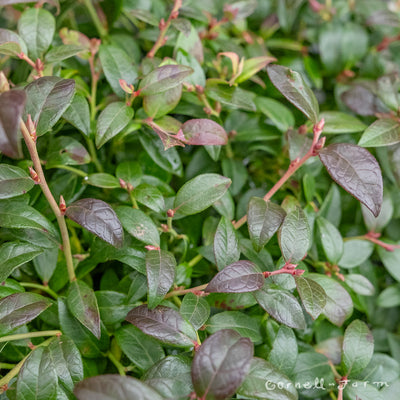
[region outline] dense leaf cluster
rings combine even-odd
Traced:
[[[400,117],[399,82],[400,4],[395,1],[365,0],[201,0],[82,0],[0,1],[0,400],[148,400],[301,399],[396,400],[400,387]]]

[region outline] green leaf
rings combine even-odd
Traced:
[[[21,293],[15,293],[1,299],[0,300],[0,332],[3,334],[29,322],[34,319],[51,305],[51,302],[46,298],[34,293],[25,292]]]
[[[286,106],[282,104],[278,101],[270,98],[262,97],[258,97],[254,100],[257,107],[257,111],[261,112],[270,119],[273,124],[282,132],[286,132],[290,128],[295,127],[295,121],[294,117],[292,113]]]
[[[181,347],[192,347],[194,342],[197,340],[195,331],[191,325],[176,311],[171,308],[163,306],[157,306],[155,309],[151,310],[146,305],[142,305],[131,310],[128,314],[126,320],[136,326],[145,333],[155,338],[161,342],[171,345]]]
[[[4,54],[4,55],[16,57],[20,53],[22,52],[26,54],[27,52],[26,46],[24,42],[20,36],[16,33],[10,30],[0,28],[0,54]]]
[[[162,92],[149,95],[145,95],[143,98],[143,107],[145,111],[148,116],[154,119],[159,118],[171,112],[179,103],[181,99],[182,93],[182,84],[179,85]],[[168,148],[171,146],[166,146],[164,147]]]
[[[120,188],[120,184],[117,178],[110,174],[106,173],[95,173],[87,176],[87,179],[85,179],[85,182],[90,185],[98,187],[107,189],[111,189]]]
[[[298,301],[289,291],[282,288],[275,288],[269,287],[267,281],[262,288],[254,293],[254,296],[260,306],[279,322],[292,328],[301,329],[305,329],[306,324],[303,311]]]
[[[372,296],[375,292],[375,288],[371,282],[364,276],[359,274],[349,274],[345,276],[345,284],[351,288],[356,293],[365,296]]]
[[[190,215],[198,213],[206,209],[223,196],[231,184],[231,180],[220,175],[216,174],[203,174],[195,177],[184,184],[179,190],[175,198],[174,204],[174,208],[180,215]]]
[[[197,396],[205,400],[222,400],[232,396],[240,385],[241,385],[250,369],[250,365],[253,354],[253,346],[250,339],[241,337],[236,331],[226,329],[217,332],[207,338],[196,352],[192,364],[192,379],[194,388]]]
[[[247,80],[264,68],[270,63],[277,60],[273,57],[262,56],[256,57],[248,59],[244,61],[242,71],[239,76],[235,79],[235,83],[241,83]]]
[[[73,316],[77,319],[99,340],[101,335],[100,326],[100,315],[96,297],[93,290],[82,281],[72,281],[68,289],[67,300],[68,307]]]
[[[70,44],[66,44],[68,45],[62,45],[55,47],[54,47],[49,51],[46,53],[45,60],[48,63],[55,63],[72,57],[85,50],[85,48],[81,46]]]
[[[399,282],[400,282],[400,249],[396,249],[392,252],[387,251],[381,247],[379,246],[378,246],[377,250],[380,258],[384,266],[391,276]]]
[[[0,94],[0,151],[7,156],[13,158],[21,158],[22,156],[20,142],[18,136],[19,126],[19,122],[23,112],[26,100],[26,93],[20,90],[10,90],[12,91],[7,91]]]
[[[134,399],[136,398],[142,400],[163,400],[163,398],[153,389],[138,379],[126,376],[110,375],[101,375],[88,378],[77,384],[74,390],[74,393],[78,400],[123,400]]]
[[[124,97],[125,93],[122,89],[118,80],[122,79],[126,81],[128,85],[133,84],[137,77],[137,73],[136,69],[133,65],[131,60],[125,51],[118,47],[111,45],[107,45],[101,44],[99,52],[99,58],[106,78],[114,92],[120,97]]]
[[[126,325],[116,330],[115,335],[116,339],[123,352],[129,359],[133,363],[139,368],[144,371],[149,369],[157,362],[165,357],[164,351],[161,345],[157,341],[145,334],[139,329],[132,325]]]
[[[256,291],[261,288],[264,283],[264,276],[257,265],[249,261],[242,260],[234,263],[226,267],[216,275],[214,277],[209,283],[206,288],[205,291],[209,293],[244,293]]]
[[[51,129],[62,116],[69,106],[74,95],[75,85],[75,81],[71,79],[64,79],[54,76],[47,76],[35,80],[25,87],[27,98],[25,110],[25,115],[31,114],[32,119],[37,125],[36,132],[38,136],[43,135]]]
[[[391,397],[387,397],[387,394],[379,390],[379,382],[373,382],[369,383],[365,381],[352,380],[350,385],[346,385],[344,392],[345,396],[350,400],[360,400],[358,399],[367,400],[376,400],[391,399]],[[396,393],[397,396],[397,390]]]
[[[68,206],[65,214],[72,220],[108,243],[116,247],[122,247],[123,243],[123,228],[116,214],[108,204],[101,200],[88,198],[79,200]]]
[[[180,309],[180,313],[187,321],[191,323],[195,330],[199,330],[205,323],[208,319],[210,314],[210,307],[207,301],[203,298],[192,293],[187,293],[184,297]]]
[[[364,131],[367,126],[365,124],[355,117],[346,113],[338,111],[325,111],[320,113],[320,119],[324,118],[325,122],[323,130],[323,134],[339,134],[359,132]]]
[[[36,271],[38,275],[44,283],[48,283],[54,272],[57,266],[59,250],[56,246],[55,248],[45,249],[43,253],[39,254],[38,256],[33,259],[33,264]]]
[[[51,141],[48,150],[47,157],[46,168],[53,168],[60,165],[81,165],[89,163],[91,159],[90,155],[82,144],[76,140],[70,137],[64,136],[58,136]]]
[[[143,211],[126,206],[120,206],[115,209],[118,217],[122,222],[124,229],[131,235],[137,239],[147,244],[159,246],[160,244],[160,236],[156,226],[150,217],[146,215]]]
[[[52,42],[56,25],[55,19],[51,13],[44,9],[34,7],[36,8],[29,8],[24,11],[18,21],[18,30],[19,34],[26,44],[27,44],[29,57],[34,60],[41,58],[42,54],[47,50]]]
[[[394,307],[398,307],[400,304],[400,287],[397,283],[397,285],[393,285],[386,288],[380,293],[378,297],[376,302],[379,307],[388,308]]]
[[[117,165],[116,172],[116,177],[123,180],[127,183],[131,184],[134,188],[140,184],[142,179],[142,169],[139,163],[135,161],[124,161]]]
[[[175,87],[183,83],[186,77],[193,73],[192,68],[182,65],[164,65],[154,70],[144,77],[140,84],[139,88],[142,95],[154,95]]]
[[[319,284],[312,280],[305,277],[300,276],[296,276],[295,279],[297,290],[299,294],[305,309],[310,316],[315,319],[320,315],[324,308],[326,304],[326,300],[327,296],[323,288]]]
[[[96,141],[96,145],[98,149],[124,129],[133,117],[133,109],[122,102],[115,102],[108,105],[101,113],[98,118],[97,124]]]
[[[248,221],[248,227],[250,238],[256,251],[260,251],[264,247],[279,228],[284,220],[287,213],[278,205],[269,201],[267,202],[260,198],[256,197],[252,197],[249,202],[247,215]]]
[[[51,369],[56,372],[59,379],[68,390],[72,391],[75,385],[84,378],[82,359],[78,349],[72,339],[66,336],[55,337],[45,349],[42,357],[43,363],[48,363]]]
[[[215,234],[214,241],[214,253],[217,267],[220,271],[227,266],[239,260],[240,256],[239,242],[237,233],[230,220],[224,217],[222,217],[219,223]]]
[[[355,376],[364,370],[364,369],[369,363],[373,354],[374,348],[374,339],[370,331],[365,323],[359,320],[354,320],[346,329],[344,336],[342,354],[342,361],[346,376]]]
[[[208,321],[206,325],[206,331],[212,334],[223,329],[231,329],[235,331],[244,337],[248,337],[252,342],[257,343],[261,343],[262,340],[259,321],[239,311],[226,311],[213,315]]]
[[[353,268],[359,266],[367,260],[371,255],[373,251],[374,247],[373,243],[365,240],[354,239],[344,241],[344,249],[343,254],[341,258],[338,263],[339,266],[348,269]]]
[[[155,187],[146,183],[139,184],[139,186],[135,188],[133,194],[135,198],[139,203],[144,205],[152,210],[156,212],[162,212],[165,208],[164,198],[161,192]]]
[[[274,86],[281,92],[283,96],[302,112],[315,125],[319,119],[319,107],[318,102],[314,94],[297,71],[293,71],[286,67],[278,65],[272,65],[267,68],[269,77]]]
[[[318,226],[319,236],[325,255],[328,261],[333,264],[338,264],[338,263],[342,256],[344,251],[344,246],[342,237],[340,233],[336,227],[332,223],[326,219],[322,217],[318,217],[316,221]]]
[[[24,170],[18,167],[6,164],[0,164],[0,199],[5,199],[10,198],[24,194],[33,188],[34,184],[33,180],[30,177]]]
[[[319,153],[319,158],[326,168],[332,179],[363,204],[377,217],[382,207],[383,189],[382,174],[378,163],[372,154],[363,148],[352,144],[342,143],[336,143],[323,148]]]
[[[43,252],[43,249],[29,243],[19,242],[14,242],[10,241],[0,245],[0,258],[2,261],[0,272],[0,282],[2,282],[17,268],[23,264],[27,263],[37,256]]]
[[[227,144],[228,138],[227,134],[222,126],[211,120],[207,119],[191,119],[183,123],[181,127],[182,133],[185,138],[181,140],[186,144],[191,145],[223,145]]]
[[[338,326],[342,326],[345,320],[351,316],[353,312],[353,303],[351,298],[347,291],[337,282],[331,278],[320,274],[313,273],[307,275],[308,278],[313,280],[319,284],[324,290],[326,294],[326,303],[323,310],[323,315],[325,315],[329,321]]]
[[[306,216],[300,207],[295,207],[297,208],[287,214],[278,232],[279,244],[285,261],[296,264],[304,258],[310,245],[311,233],[309,224]]]
[[[280,371],[286,374],[290,374],[295,366],[298,354],[298,347],[295,334],[294,334],[293,330],[284,325],[281,325],[273,342],[271,350],[268,356],[268,361],[274,365]]]
[[[124,320],[128,311],[132,308],[132,304],[127,304],[127,299],[124,293],[108,290],[100,290],[95,292],[96,297],[99,309],[101,321],[105,324],[107,328],[120,323]],[[110,286],[110,289],[114,288],[113,282],[109,280],[107,274],[103,275],[103,280],[107,282]]]
[[[76,93],[73,98],[71,103],[65,111],[62,116],[65,120],[78,129],[85,135],[89,137],[91,132],[90,123],[90,114],[89,105],[86,99],[82,94]]]
[[[358,144],[363,147],[374,147],[385,146],[395,144],[400,142],[400,124],[396,121],[392,119],[386,118],[384,119],[379,119],[369,126],[364,132]]]
[[[293,384],[286,375],[285,375],[273,365],[263,359],[256,357],[252,359],[249,372],[241,386],[237,389],[237,394],[249,398],[270,400],[297,400],[298,396]]]
[[[148,306],[150,310],[160,304],[164,297],[168,292],[174,282],[176,265],[176,261],[172,253],[161,249],[159,250],[150,250],[146,255],[146,266],[148,286]]]
[[[24,363],[18,376],[16,391],[17,398],[23,400],[56,400],[58,383],[56,371],[52,366],[45,355],[46,351],[44,348],[39,347],[33,351],[29,357]]]
[[[365,224],[369,231],[377,232],[379,233],[389,224],[392,218],[394,211],[393,201],[389,193],[384,193],[382,207],[381,211],[377,217],[373,216],[373,215],[363,204],[361,207],[364,220]]]
[[[231,158],[226,158],[222,160],[222,169],[223,173],[226,177],[231,179],[232,183],[229,190],[233,196],[237,196],[245,184],[248,178],[248,172],[242,161],[238,160],[235,160]]]

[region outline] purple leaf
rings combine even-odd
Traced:
[[[189,145],[225,145],[228,140],[227,134],[222,126],[211,120],[207,119],[191,119],[183,124],[181,129],[184,136],[183,142]]]
[[[381,209],[383,198],[383,188],[382,175],[379,164],[373,156],[365,149],[356,145],[350,144],[340,143],[338,144],[332,144],[320,151],[319,157],[334,181],[344,188],[345,190],[356,198],[362,203],[377,217]]]
[[[223,400],[232,396],[244,380],[249,370],[254,351],[252,343],[250,339],[241,337],[236,331],[226,329],[217,332],[206,339],[195,354],[192,365],[192,380],[195,391],[198,397],[205,400]]]
[[[164,343],[181,347],[191,347],[197,340],[195,331],[191,325],[186,321],[182,317],[178,312],[168,307],[162,306],[157,306],[155,309],[151,310],[146,305],[142,305],[131,310],[128,314],[126,320],[140,329],[145,333],[155,338]]]
[[[23,112],[26,100],[26,95],[24,91],[20,90],[11,90],[0,94],[0,151],[9,157],[14,158],[21,158],[22,155],[18,136],[19,122]]]
[[[264,285],[264,277],[262,273],[256,265],[249,261],[244,260],[242,261],[238,261],[226,267],[215,276],[206,287],[205,291],[211,293],[213,292],[218,293],[244,293],[258,290]]]
[[[174,282],[176,263],[174,256],[170,252],[160,249],[149,251],[146,255],[146,266],[148,286],[148,305],[151,310],[160,303],[168,292]]]
[[[66,210],[66,214],[69,218],[108,243],[116,247],[122,247],[123,243],[123,228],[116,214],[110,206],[103,201],[96,199],[89,198],[79,200],[70,205]]]

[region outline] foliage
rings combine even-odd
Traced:
[[[400,386],[400,190],[399,40],[400,8],[398,1],[308,0],[152,0],[80,0],[0,0],[0,283],[0,400],[257,399],[397,399]]]

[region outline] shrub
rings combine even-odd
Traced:
[[[400,292],[399,155],[400,129],[398,83],[399,4],[393,1],[242,0],[164,1],[117,0],[45,1],[1,0],[0,59],[0,283],[0,399],[18,400],[239,399],[396,399],[400,384],[399,317]]]

